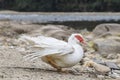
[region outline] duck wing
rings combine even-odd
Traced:
[[[36,51],[32,53],[25,56],[23,57],[27,60],[31,60],[31,61],[36,59],[40,57],[42,57],[48,55],[53,55],[54,54],[60,56],[68,54],[75,52],[74,51],[73,47],[66,42],[53,38],[49,37],[41,36],[36,37],[32,37],[25,35],[21,37],[23,38],[22,39],[28,40],[34,43],[34,45],[32,47],[38,50],[36,50]]]

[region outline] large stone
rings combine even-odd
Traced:
[[[106,57],[111,54],[115,54],[113,55],[116,56],[118,55],[115,55],[119,53],[120,55],[120,37],[113,37],[115,38],[111,37],[113,38],[108,38],[106,39],[102,38],[94,40],[94,47],[96,50],[97,51],[105,57]]]
[[[68,27],[63,25],[43,25],[43,26],[37,29],[30,32],[31,35],[36,36],[40,35],[41,33],[41,35],[53,37],[59,39],[67,41],[69,36],[73,33],[74,33],[75,30],[73,29],[68,29]]]
[[[47,24],[49,25],[36,24],[32,24],[28,23],[24,24],[18,22],[6,21],[1,21],[0,24],[0,36],[3,35],[1,36],[13,37],[14,35],[17,36],[21,34],[25,34],[35,36],[40,36],[40,35],[53,37],[59,39],[67,41],[68,37],[73,33],[76,31],[72,28],[67,27],[69,26],[59,25],[53,25]]]
[[[96,26],[94,30],[92,32],[94,36],[95,37],[109,35],[118,35],[119,34],[120,36],[120,24],[112,23],[104,23],[106,24],[101,24]]]
[[[103,55],[101,56],[111,59],[117,58],[117,54],[120,53],[120,24],[112,23],[104,23],[106,24],[101,24],[96,26],[94,30],[93,30],[91,35],[90,36],[91,39],[94,45],[93,48],[95,48],[95,50],[99,52],[101,54]]]

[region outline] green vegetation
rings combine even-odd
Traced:
[[[8,10],[24,11],[42,11],[49,12],[47,11],[53,12],[51,11],[60,12],[74,12],[72,11],[81,12],[87,12],[85,11],[90,12],[96,11],[99,12],[106,12],[104,11],[116,12],[120,11],[120,0],[0,0],[0,10],[5,10],[6,8],[6,10],[10,9]]]

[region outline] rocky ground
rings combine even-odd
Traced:
[[[103,24],[96,26],[96,28],[91,32],[88,31],[84,29],[85,30],[75,30],[72,28],[67,27],[69,26],[59,25],[45,25],[25,23],[20,23],[9,21],[0,21],[0,80],[119,80],[120,76],[120,28],[120,24]],[[63,40],[67,41],[68,36],[75,32],[83,34],[84,37],[88,45],[86,46],[83,45],[85,52],[85,56],[82,62],[79,63],[74,67],[67,69],[73,72],[69,73],[58,73],[55,69],[41,61],[42,60],[38,59],[32,62],[26,61],[22,57],[27,54],[30,50],[28,48],[30,44],[21,40],[20,37],[22,34],[26,34],[32,36],[36,36],[41,35],[54,37]],[[90,61],[91,62],[89,66],[82,71],[80,71],[82,67],[81,63],[85,63]],[[80,72],[79,73],[79,74],[76,73]]]

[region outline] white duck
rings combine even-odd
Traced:
[[[40,57],[41,57],[41,59],[45,62],[49,64],[53,67],[57,69],[58,71],[62,71],[62,68],[72,67],[73,66],[80,62],[81,58],[82,60],[83,55],[84,51],[83,53],[83,48],[81,47],[79,43],[84,43],[84,40],[81,34],[73,34],[69,37],[68,42],[65,42],[54,38],[41,36],[35,37],[25,36],[27,35],[22,36],[22,38],[33,42],[37,45],[33,46],[36,47],[40,50],[38,51],[37,51],[34,53],[26,55],[24,58],[28,60],[32,60],[31,61],[36,59]]]

